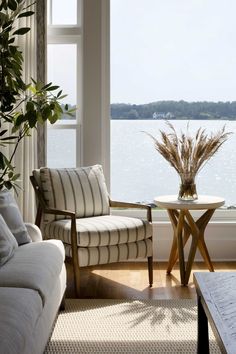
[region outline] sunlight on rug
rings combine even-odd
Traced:
[[[68,299],[66,302],[66,311],[60,313],[57,320],[51,339],[46,349],[45,354],[72,354],[79,353],[84,354],[93,353],[97,354],[126,353],[132,354],[155,353],[171,354],[176,353],[196,354],[197,336],[197,311],[196,302],[192,300],[128,300]],[[220,352],[213,335],[210,330],[210,354],[220,354]]]

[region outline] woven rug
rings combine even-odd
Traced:
[[[57,320],[51,339],[46,349],[45,354],[55,353],[60,354],[73,354],[78,353],[85,354],[89,353],[102,354],[125,353],[133,354],[156,353],[170,354],[177,353],[196,354],[197,342],[197,311],[196,302],[192,300],[101,300],[86,299],[86,300],[73,299],[66,300],[66,311],[60,313]],[[211,353],[220,354],[220,352],[213,335],[210,330],[210,345]]]

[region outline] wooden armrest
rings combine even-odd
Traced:
[[[152,220],[151,211],[151,207],[150,205],[135,203],[126,202],[116,201],[110,200],[110,207],[119,208],[129,208],[142,209],[146,209],[147,211],[147,220],[151,222]]]
[[[149,205],[136,203],[124,202],[120,201],[116,201],[110,200],[110,205],[111,207],[115,207],[132,208],[149,209],[150,207]]]
[[[48,214],[61,215],[70,216],[71,218],[75,218],[75,212],[74,212],[67,210],[61,210],[54,208],[43,208],[43,212]]]

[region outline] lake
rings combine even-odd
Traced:
[[[141,131],[146,131],[157,137],[159,129],[168,129],[164,120],[111,120],[111,195],[113,199],[135,201],[152,201],[155,196],[167,194],[177,194],[179,186],[179,178],[173,167],[155,150],[152,139]],[[217,131],[226,124],[226,131],[230,131],[234,133],[215,155],[208,162],[199,173],[196,179],[197,193],[220,196],[225,198],[227,206],[236,205],[236,156],[235,152],[236,148],[236,121],[215,121],[199,120],[197,121],[189,121],[189,131],[195,132],[200,127],[205,128],[207,132]],[[186,131],[187,121],[179,120],[170,121],[177,130]]]

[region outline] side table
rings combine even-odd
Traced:
[[[170,274],[177,260],[179,259],[180,275],[182,285],[187,285],[189,280],[190,275],[197,248],[198,248],[209,270],[213,273],[214,269],[204,240],[204,233],[207,225],[216,209],[224,205],[224,199],[219,197],[209,196],[198,196],[198,199],[194,201],[186,201],[178,200],[176,195],[169,195],[167,196],[161,196],[154,199],[156,205],[167,210],[174,232],[173,239],[167,270],[167,274]],[[192,240],[187,262],[185,265],[184,251],[184,247],[191,234]],[[206,210],[196,222],[190,212],[193,210]]]

